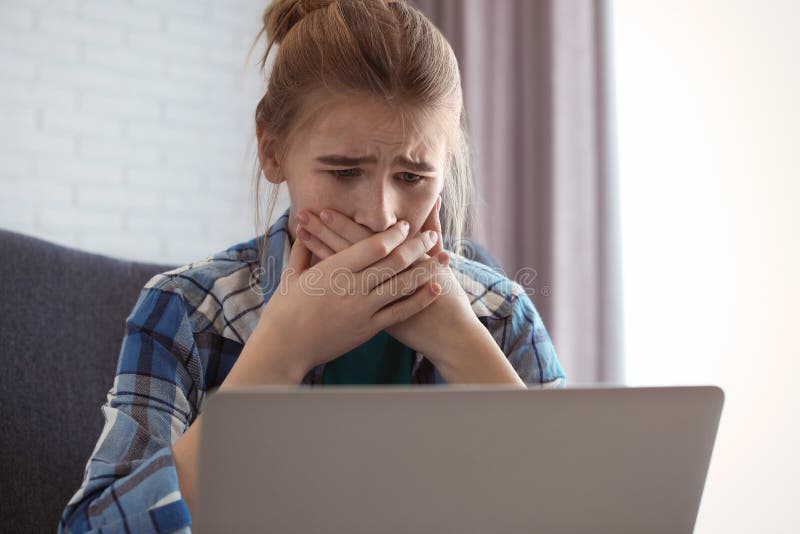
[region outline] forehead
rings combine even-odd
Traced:
[[[365,98],[350,97],[330,102],[319,107],[319,111],[309,124],[305,137],[311,150],[337,150],[363,153],[379,151],[424,154],[434,157],[444,153],[446,145],[446,139],[439,125],[434,121],[422,121],[419,114],[402,110]]]

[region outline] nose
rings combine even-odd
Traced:
[[[358,223],[368,227],[374,232],[380,232],[386,230],[397,222],[398,201],[392,187],[386,185],[385,180],[381,178],[367,181],[372,183],[368,185],[365,183],[364,194],[355,199],[357,203],[354,220]]]

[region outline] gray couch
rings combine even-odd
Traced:
[[[0,297],[0,328],[2,359],[0,367],[0,406],[4,427],[0,436],[0,530],[12,532],[55,532],[62,511],[82,480],[84,468],[104,423],[100,407],[113,383],[118,355],[125,332],[125,320],[145,283],[151,276],[173,267],[123,261],[72,249],[20,234],[0,230],[0,278],[3,288]]]
[[[0,327],[2,364],[0,368],[0,503],[0,532],[55,532],[62,510],[81,482],[84,468],[104,423],[100,407],[112,385],[126,320],[145,282],[152,276],[175,266],[123,261],[62,246],[18,233],[0,230]],[[466,255],[497,269],[498,265],[482,247],[470,243]]]

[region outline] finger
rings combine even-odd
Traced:
[[[320,217],[323,223],[334,232],[352,244],[367,238],[374,234],[370,229],[354,221],[349,217],[335,210],[326,208],[320,211]]]
[[[426,284],[437,276],[441,272],[442,264],[435,258],[430,258],[422,262],[409,268],[375,287],[371,292],[369,297],[372,301],[372,305],[376,308],[384,307],[392,302],[409,295],[413,293],[420,287]]]
[[[298,231],[298,236],[299,240],[303,241],[305,245],[319,260],[323,260],[333,255],[335,252],[319,239],[307,231],[304,227],[300,227]]]
[[[373,320],[376,327],[380,330],[385,329],[395,324],[406,320],[424,309],[429,305],[437,298],[441,291],[441,287],[438,283],[432,282],[422,286],[411,296],[394,303],[381,309],[373,315]]]
[[[303,212],[307,217],[308,223],[303,226],[307,231],[334,252],[338,252],[345,249],[353,242],[346,239],[328,226],[315,214],[307,210]]]
[[[441,225],[439,214],[442,200],[441,196],[438,196],[435,203],[428,216],[421,227],[420,232],[427,230],[433,230],[439,234],[439,238],[433,249],[432,249],[427,253],[431,257],[444,250]]]
[[[441,207],[442,198],[438,195],[433,205],[421,227],[421,229],[428,230],[437,230],[436,223],[436,217],[438,214]]]
[[[434,225],[434,230],[439,233],[439,239],[434,247],[431,252],[429,252],[432,256],[436,255],[444,250],[444,243],[441,225],[440,216],[440,212],[442,200],[441,195],[437,200],[437,205],[434,211],[434,219],[433,217]]]
[[[298,238],[294,242],[291,248],[289,260],[287,267],[292,269],[291,273],[300,273],[306,270],[309,266],[311,258],[311,251],[307,248],[302,240]],[[296,235],[299,233],[300,227],[298,224],[297,228]]]
[[[353,244],[326,261],[330,262],[330,268],[347,268],[354,272],[359,272],[379,261],[394,251],[407,238],[409,226],[407,221],[399,221],[388,229]]]
[[[414,264],[429,250],[434,246],[439,235],[431,230],[418,234],[413,238],[405,241],[382,260],[367,268],[362,273],[362,286],[371,290]]]

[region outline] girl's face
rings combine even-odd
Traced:
[[[278,175],[277,162],[269,153],[263,162],[265,175],[274,181],[286,180],[291,201],[289,231],[294,240],[296,228],[295,215],[305,209],[317,214],[324,208],[335,209],[374,232],[384,231],[402,218],[410,223],[410,235],[417,233],[427,217],[443,187],[443,176],[446,160],[446,141],[439,136],[428,136],[433,142],[424,144],[420,135],[407,125],[404,131],[400,116],[379,103],[364,99],[351,98],[337,101],[327,107],[303,130],[298,132],[286,155],[282,168],[282,176]],[[428,135],[436,130],[422,131]]]

